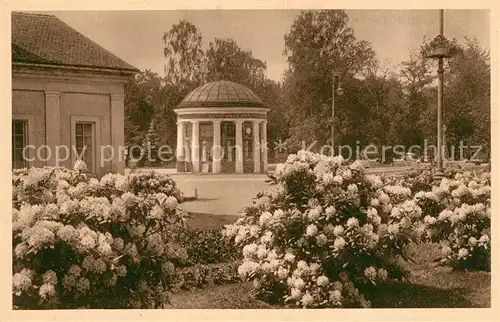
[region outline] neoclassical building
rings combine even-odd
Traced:
[[[87,165],[89,172],[97,176],[110,172],[124,173],[125,161],[122,151],[124,144],[124,86],[139,70],[116,56],[54,16],[43,14],[12,12],[12,168],[55,166],[72,167],[78,158],[83,159]]]
[[[197,88],[187,95],[175,111],[177,115],[177,172],[242,173],[265,173],[267,169],[267,114],[269,110],[261,99],[248,88],[238,83],[223,80],[208,83]]]

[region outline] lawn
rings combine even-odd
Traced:
[[[416,263],[409,263],[408,268],[411,273],[409,279],[410,283],[402,283],[379,286],[376,297],[372,301],[372,306],[380,308],[483,308],[490,307],[491,295],[491,274],[484,272],[466,272],[454,271],[449,268],[436,266],[433,261],[439,256],[439,250],[436,245],[424,244],[410,246],[409,252]],[[214,286],[196,290],[177,293],[172,295],[171,302],[166,308],[181,309],[254,309],[279,308],[254,299],[251,295],[252,283],[238,283],[233,284]],[[223,225],[233,223],[239,217],[202,214],[192,214],[188,221],[189,225],[194,228],[205,229],[220,229]]]
[[[191,213],[188,215],[187,222],[189,228],[196,229],[210,230],[217,229],[223,229],[224,225],[233,224],[237,219],[242,216],[230,215],[220,215],[197,213]]]

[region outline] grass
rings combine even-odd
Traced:
[[[439,246],[431,244],[423,244],[421,245],[411,245],[408,250],[415,262],[408,264],[408,268],[411,273],[409,279],[411,283],[387,285],[378,288],[376,299],[372,300],[373,307],[400,308],[485,308],[491,306],[491,274],[486,272],[473,272],[455,271],[448,267],[437,266],[434,261],[439,257]]]
[[[199,290],[182,292],[175,294],[171,297],[171,303],[165,307],[167,308],[176,309],[271,309],[276,307],[255,299],[250,294],[252,287],[252,283],[248,283],[243,283],[220,285]]]
[[[486,308],[491,306],[491,274],[484,272],[472,272],[454,271],[449,268],[433,266],[432,261],[437,254],[436,245],[425,245],[411,246],[416,262],[410,265],[411,274],[409,278],[410,283],[398,283],[378,286],[376,295],[371,299],[373,308]],[[165,308],[182,309],[273,309],[280,308],[255,299],[251,296],[252,282],[214,286],[201,289],[173,294],[170,305]]]
[[[210,230],[219,229],[223,229],[224,225],[233,224],[241,216],[231,215],[218,215],[198,213],[190,213],[187,222],[189,227],[195,229]]]

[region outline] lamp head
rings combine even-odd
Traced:
[[[339,96],[342,96],[344,94],[344,90],[340,85],[336,92]]]

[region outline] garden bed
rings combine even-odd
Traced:
[[[110,174],[97,180],[86,175],[81,164],[73,170],[50,168],[23,170],[13,172],[13,276],[14,304],[19,308],[191,308],[268,308],[381,307],[386,308],[423,307],[490,307],[491,280],[490,267],[490,173],[473,173],[458,169],[446,169],[445,178],[437,180],[433,169],[381,176],[364,174],[358,163],[348,164],[339,159],[303,153],[277,168],[269,190],[263,191],[245,211],[246,216],[199,214],[187,213],[178,206],[182,199],[176,183],[166,174],[138,171],[125,176]]]
[[[410,245],[410,252],[414,257],[416,263],[410,265],[410,283],[402,283],[382,285],[378,286],[376,300],[372,300],[372,307],[377,308],[488,308],[491,304],[491,274],[484,272],[470,272],[454,271],[450,268],[442,267],[436,267],[433,262],[439,255],[439,250],[436,244]],[[165,306],[166,309],[275,309],[281,307],[271,305],[256,299],[250,295],[253,288],[252,282],[217,285],[181,292],[171,295],[171,304]]]

